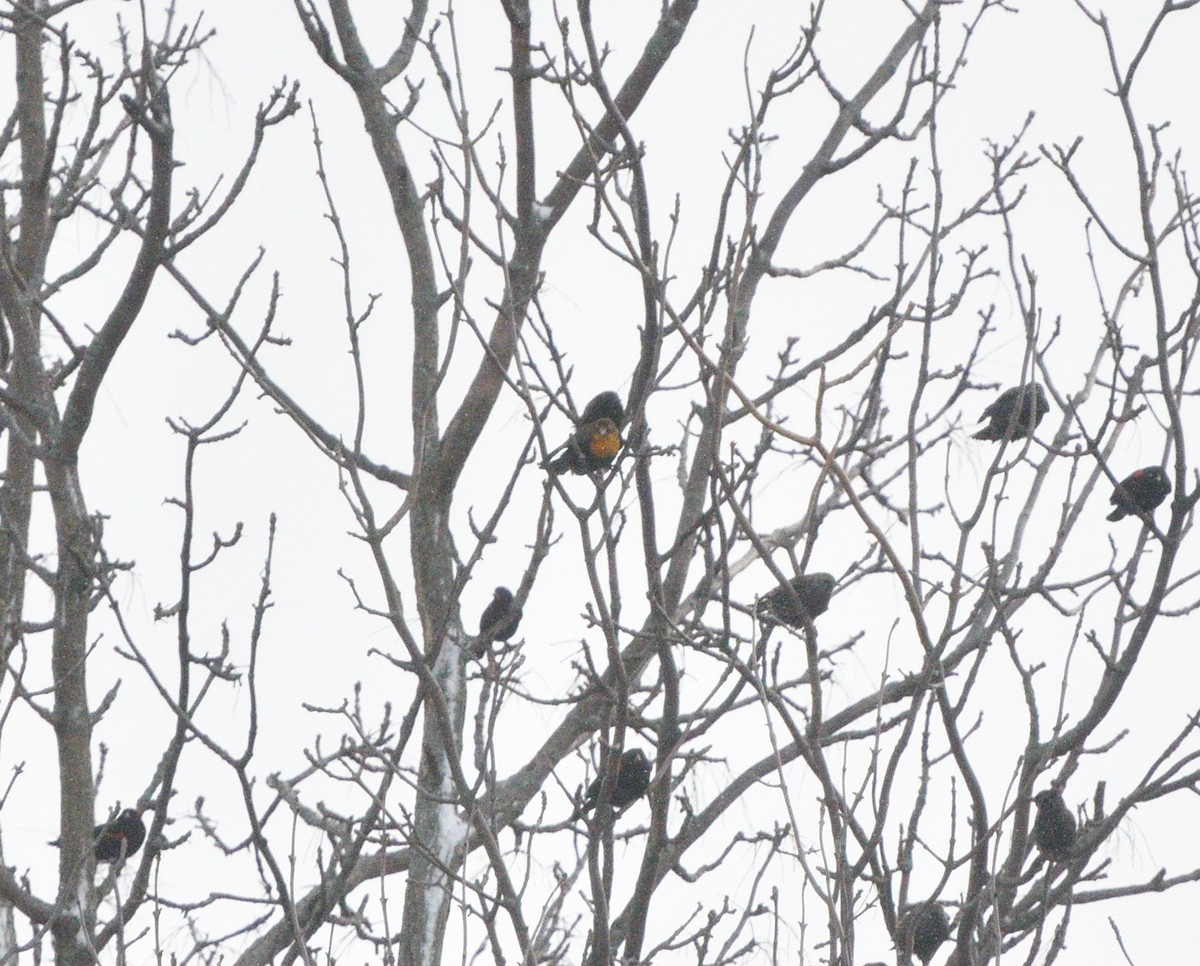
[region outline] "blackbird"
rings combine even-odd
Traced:
[[[1035,427],[1051,409],[1040,384],[1035,383],[1007,389],[984,410],[981,419],[988,420],[988,425],[973,435],[975,439],[994,441],[1007,439],[1014,440],[1032,436]]]
[[[493,599],[486,607],[481,615],[479,632],[475,645],[475,656],[481,658],[493,641],[508,641],[518,629],[522,616],[522,609],[514,604],[514,595],[505,587],[499,586],[494,589]]]
[[[1060,792],[1049,789],[1041,792],[1034,796],[1033,801],[1037,808],[1037,813],[1033,826],[1033,834],[1035,842],[1041,852],[1050,859],[1062,860],[1069,857],[1076,835],[1076,819],[1066,807]]]
[[[760,620],[783,624],[802,630],[805,625],[804,616],[812,620],[826,611],[836,584],[835,578],[829,573],[803,574],[790,580],[788,586],[780,586],[763,595],[758,601],[757,614]]]
[[[1110,521],[1116,521],[1131,515],[1137,515],[1138,511],[1148,515],[1163,502],[1171,491],[1172,485],[1164,470],[1157,466],[1149,466],[1136,470],[1121,482],[1113,491],[1109,501],[1116,506],[1106,519]]]
[[[933,957],[938,949],[950,936],[950,926],[947,914],[942,904],[931,900],[914,907],[909,914],[908,928],[910,933],[912,953],[926,966]]]
[[[619,811],[641,798],[648,790],[651,777],[651,764],[643,751],[638,748],[631,748],[623,752],[612,791],[611,800],[612,807]],[[579,809],[578,814],[582,814],[595,806],[598,801],[604,776],[603,772],[588,786],[583,803]]]
[[[118,860],[124,851],[124,857],[129,858],[141,848],[146,836],[146,829],[137,811],[133,809],[125,809],[111,822],[94,826],[94,855],[97,862],[111,863]],[[56,846],[60,845],[60,840],[56,839],[49,844]]]
[[[548,470],[553,473],[571,472],[577,475],[583,475],[607,467],[613,463],[623,443],[620,434],[620,427],[624,419],[624,409],[618,395],[612,391],[605,391],[596,396],[585,407],[573,434],[561,448],[561,453],[547,464]]]

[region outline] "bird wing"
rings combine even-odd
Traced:
[[[1014,397],[1016,389],[1008,389],[990,403],[983,412],[980,419],[985,420],[993,419],[1008,402]]]

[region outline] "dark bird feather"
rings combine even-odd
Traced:
[[[615,391],[605,391],[596,396],[586,405],[572,434],[546,466],[549,471],[556,474],[566,472],[582,475],[606,468],[613,463],[623,444],[620,431],[625,416],[623,404]]]
[[[473,654],[477,658],[482,657],[494,641],[507,641],[516,633],[523,615],[522,609],[516,605],[513,593],[507,587],[499,586],[495,588],[493,598],[485,608],[480,619],[480,628],[475,642]]]
[[[1108,515],[1106,519],[1110,521],[1117,521],[1127,516],[1136,516],[1140,513],[1149,514],[1165,501],[1172,489],[1172,485],[1164,470],[1157,466],[1149,466],[1136,470],[1122,481],[1113,491],[1109,501],[1116,507]]]
[[[1040,384],[1031,383],[1006,390],[984,410],[981,419],[988,421],[988,425],[973,435],[975,439],[991,441],[1016,440],[1032,436],[1035,428],[1051,409]]]
[[[113,863],[121,858],[123,850],[126,859],[136,854],[143,845],[146,835],[146,829],[136,809],[126,809],[110,822],[94,826],[94,855],[97,862]],[[56,839],[48,844],[55,846],[60,845],[60,840]]]
[[[908,925],[912,953],[926,966],[933,957],[940,946],[950,938],[950,925],[948,915],[941,903],[934,901],[927,901],[913,908],[909,914]]]
[[[569,472],[579,476],[608,467],[613,463],[623,443],[617,425],[608,417],[603,418],[580,425],[565,444],[558,456],[548,463],[548,469],[553,473]]]
[[[1067,808],[1060,793],[1049,788],[1037,794],[1033,800],[1038,811],[1033,826],[1034,840],[1041,853],[1050,859],[1061,860],[1068,858],[1076,838],[1076,819]]]
[[[603,418],[609,418],[618,428],[623,425],[625,416],[624,407],[617,393],[613,391],[604,391],[592,399],[585,407],[578,423],[585,424]]]
[[[644,752],[638,748],[626,749],[621,758],[612,791],[611,802],[614,809],[620,811],[639,799],[648,791],[652,769],[651,764]],[[589,786],[577,814],[582,814],[594,807],[598,802],[604,776],[603,770]]]
[[[790,580],[787,586],[779,586],[765,594],[758,600],[757,613],[760,620],[778,624],[783,624],[803,630],[805,614],[810,621],[826,612],[837,580],[829,573],[802,574]]]

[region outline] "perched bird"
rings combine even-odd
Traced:
[[[146,829],[137,811],[133,809],[124,809],[113,821],[94,826],[94,855],[97,862],[111,863],[118,860],[124,854],[124,858],[129,858],[141,848],[146,836]],[[48,844],[56,846],[60,845],[60,840],[56,839]]]
[[[994,441],[1008,439],[1013,440],[1031,437],[1036,426],[1051,409],[1040,384],[1031,383],[1024,386],[1013,387],[1005,391],[984,410],[981,419],[988,420],[988,425],[973,435],[975,439]]]
[[[1106,520],[1115,521],[1131,515],[1135,515],[1140,511],[1148,515],[1163,502],[1172,489],[1172,485],[1164,470],[1157,466],[1150,466],[1136,470],[1121,482],[1114,490],[1109,500],[1116,508],[1107,516]]]
[[[950,925],[948,916],[942,904],[932,900],[919,904],[910,911],[907,925],[912,954],[927,966],[939,947],[950,937]]]
[[[523,613],[521,608],[515,604],[514,596],[507,587],[499,586],[494,589],[494,596],[481,615],[479,632],[476,639],[473,652],[475,657],[482,657],[493,641],[508,641],[518,629]]]
[[[611,802],[613,808],[619,811],[641,798],[648,790],[651,777],[651,764],[644,752],[638,748],[626,749],[622,756],[612,791]],[[598,801],[604,776],[603,771],[589,786],[577,814],[582,814],[595,806]]]
[[[1032,799],[1037,808],[1037,813],[1033,826],[1033,836],[1036,844],[1041,852],[1050,859],[1061,860],[1068,858],[1076,837],[1076,820],[1066,806],[1060,793],[1051,789],[1040,792]]]
[[[805,614],[810,621],[828,610],[831,596],[836,584],[835,578],[829,573],[803,574],[790,580],[788,586],[780,586],[763,595],[758,601],[757,615],[760,620],[783,624],[803,630]]]
[[[561,453],[547,464],[548,470],[553,473],[571,472],[578,476],[611,466],[623,444],[620,434],[620,427],[624,419],[624,408],[618,395],[612,391],[605,391],[596,396],[585,407],[573,434],[561,448]]]

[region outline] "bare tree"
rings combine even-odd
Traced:
[[[331,963],[349,947],[387,963],[751,962],[806,956],[846,966],[876,958],[962,963],[1058,960],[1078,908],[1200,880],[1200,857],[1186,854],[1148,878],[1114,863],[1110,845],[1131,816],[1186,802],[1198,779],[1195,696],[1169,695],[1150,729],[1130,693],[1164,661],[1199,602],[1189,532],[1198,489],[1186,452],[1200,285],[1200,243],[1183,154],[1136,112],[1139,75],[1190,3],[1163,2],[1127,55],[1107,19],[1080,5],[1076,27],[1108,57],[1120,142],[1030,145],[1030,123],[986,149],[974,170],[945,160],[969,57],[1007,8],[998,0],[897,6],[894,33],[871,63],[842,52],[823,3],[788,37],[791,53],[765,70],[746,47],[744,116],[728,118],[724,184],[712,198],[686,196],[655,159],[665,137],[642,117],[695,110],[699,87],[671,72],[700,18],[695,0],[667,1],[627,68],[614,66],[632,28],[606,35],[588,0],[565,9],[500,0],[508,37],[488,47],[504,88],[488,103],[455,6],[369,21],[346,0],[294,4],[307,59],[354,96],[394,228],[389,292],[366,295],[353,270],[362,254],[342,216],[346,173],[327,155],[328,110],[310,101],[311,143],[338,275],[341,325],[305,336],[347,368],[354,404],[330,417],[319,380],[296,385],[281,374],[293,342],[286,263],[267,281],[261,252],[220,290],[181,254],[216,244],[214,231],[245,194],[269,129],[301,110],[296,86],[282,81],[258,110],[228,188],[178,190],[171,88],[209,36],[167,14],[120,27],[118,67],[80,49],[68,29],[76,3],[10,3],[0,22],[16,48],[16,94],[0,150],[19,159],[19,176],[3,185],[3,538],[0,551],[5,727],[33,720],[57,741],[61,835],[57,893],[44,896],[13,869],[0,870],[5,962],[53,937],[56,962],[122,961],[139,940],[182,960]],[[345,612],[386,632],[339,644],[393,699],[377,704],[360,689],[332,708],[279,691],[259,657],[275,635],[276,515],[250,523],[266,554],[243,640],[224,624],[217,649],[204,646],[198,609],[246,531],[241,523],[202,541],[203,461],[220,459],[248,418],[311,444],[307,465],[327,469],[329,515],[350,512],[353,546],[335,577]],[[181,516],[177,596],[155,607],[177,642],[167,662],[122,600],[127,564],[90,503],[81,452],[97,397],[157,278],[191,314],[173,335],[198,354],[219,343],[229,392],[200,417],[168,414],[182,454],[182,489],[165,495]],[[170,725],[133,809],[150,815],[146,848],[96,870],[96,837],[115,814],[93,759],[92,725],[134,700],[124,688],[89,698],[88,673],[102,647],[121,655]],[[1030,184],[1073,194],[1096,307],[1067,309],[1029,250]],[[618,321],[603,307],[583,332],[558,318],[549,292],[564,258],[611,272],[640,297],[640,317]],[[298,771],[264,754],[259,725],[283,701],[304,702],[317,735]],[[400,328],[411,365],[403,434],[379,371],[381,312]],[[73,285],[102,273],[124,280],[102,324],[62,311]],[[1130,182],[1097,187],[1079,163],[1089,150],[1132,157]],[[230,871],[196,889],[182,862],[202,849],[226,857]],[[75,257],[58,227],[77,220],[100,226],[99,244]],[[206,794],[189,812],[179,800],[181,762],[205,770]],[[482,621],[482,575],[500,562],[514,578]],[[241,724],[213,720],[214,698],[244,688],[249,706]],[[1135,432],[1166,472],[1130,475]],[[570,639],[570,660],[550,661],[535,635]],[[161,916],[189,931],[184,943],[163,938]],[[553,632],[540,603],[577,623]],[[1100,524],[1109,497],[1128,519]],[[834,192],[843,216],[822,228]]]

